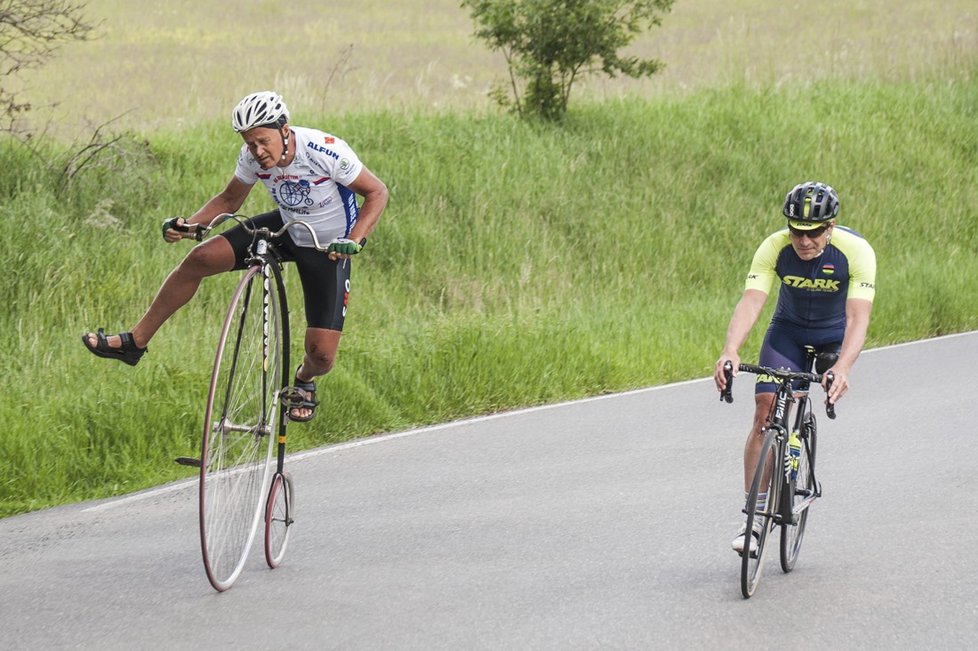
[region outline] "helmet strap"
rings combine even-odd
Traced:
[[[284,128],[280,127],[280,136],[282,137],[283,145],[283,153],[281,157],[281,161],[285,161],[288,155],[289,151],[289,137],[284,132]]]

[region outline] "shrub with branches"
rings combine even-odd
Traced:
[[[630,43],[645,29],[661,24],[662,15],[671,10],[674,0],[462,0],[462,7],[468,8],[477,27],[475,35],[488,43],[490,49],[503,52],[510,74],[510,90],[498,85],[490,94],[497,102],[522,116],[533,115],[556,121],[566,113],[573,83],[584,74],[598,72],[613,77],[621,74],[636,78],[653,75],[663,67],[662,61],[620,55],[619,51]]]
[[[89,38],[94,26],[86,22],[82,14],[85,4],[71,0],[0,0],[0,131],[12,132],[18,116],[31,108],[29,104],[18,100],[16,95],[9,87],[9,80],[23,70],[38,67],[46,63],[62,42],[85,40]]]

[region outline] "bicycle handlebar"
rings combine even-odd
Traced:
[[[830,371],[824,374],[793,371],[782,368],[777,369],[758,365],[741,363],[738,367],[738,371],[770,376],[777,382],[783,384],[795,380],[802,380],[812,383],[821,384],[823,379],[827,379],[826,388],[827,393],[834,379],[834,374]],[[733,379],[732,362],[726,361],[723,368],[726,381],[726,388],[721,391],[721,401],[733,403],[732,387]],[[826,400],[826,414],[831,419],[836,419],[835,405]]]
[[[262,230],[252,227],[247,218],[240,215],[229,213],[222,213],[214,218],[206,227],[199,224],[184,224],[180,226],[174,226],[184,239],[194,239],[201,242],[212,230],[226,221],[231,220],[235,221],[253,235]],[[275,232],[267,231],[267,236],[271,239],[276,239],[282,236],[293,226],[303,226],[311,236],[316,249],[323,252],[327,251],[328,245],[322,245],[311,225],[301,220],[294,220],[284,224],[282,228]]]

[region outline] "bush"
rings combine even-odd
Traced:
[[[653,75],[665,65],[658,60],[619,56],[618,51],[633,41],[643,28],[661,24],[661,15],[670,10],[674,0],[463,0],[462,7],[468,7],[477,26],[476,36],[486,41],[491,49],[503,52],[509,69],[512,94],[512,102],[504,86],[495,87],[491,95],[500,105],[511,108],[521,116],[536,116],[556,121],[565,114],[573,84],[581,75],[599,71],[611,77],[622,74],[635,78]]]

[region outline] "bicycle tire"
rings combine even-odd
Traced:
[[[809,414],[799,434],[802,444],[802,450],[799,460],[798,471],[795,481],[791,482],[791,493],[788,497],[792,500],[791,509],[802,502],[815,496],[816,490],[814,475],[815,458],[817,439],[817,427],[814,415]],[[794,524],[784,523],[782,527],[780,546],[780,561],[783,572],[788,573],[793,569],[800,551],[810,511],[811,501],[798,515],[798,521]]]
[[[272,481],[267,501],[265,515],[265,529],[264,544],[266,563],[273,569],[279,566],[283,560],[288,543],[294,518],[294,512],[295,498],[293,481],[289,473],[276,473]]]
[[[230,588],[244,566],[261,517],[271,473],[274,438],[272,434],[279,408],[277,393],[281,383],[281,298],[279,286],[269,278],[268,267],[253,266],[246,271],[232,296],[218,342],[205,412],[201,454],[199,509],[201,547],[206,574],[212,586],[220,592]]]
[[[777,461],[778,444],[776,438],[777,430],[768,428],[764,438],[745,508],[747,516],[745,550],[742,554],[741,571],[741,588],[744,598],[750,598],[754,593],[760,581],[766,549],[767,536],[773,531],[775,509],[778,502],[780,483],[780,467]],[[760,520],[760,535],[758,539],[755,553],[750,546],[754,543],[752,533],[756,520]],[[763,488],[767,488],[767,502],[763,510],[758,510],[758,497]]]

